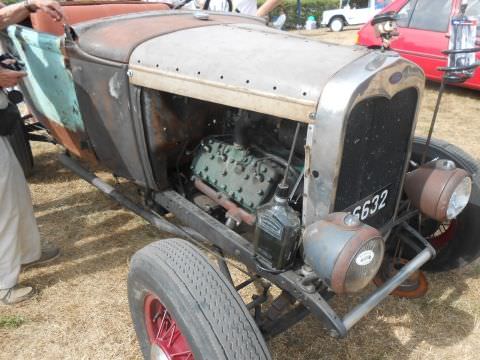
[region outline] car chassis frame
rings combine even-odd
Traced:
[[[268,286],[261,296],[256,296],[246,308],[255,310],[254,318],[266,339],[273,337],[288,329],[311,313],[324,324],[332,337],[344,338],[350,329],[373,309],[411,275],[436,256],[436,251],[424,237],[406,222],[418,214],[418,210],[409,210],[395,221],[389,224],[383,230],[387,232],[403,229],[412,235],[422,245],[419,245],[406,237],[403,241],[418,253],[391,278],[368,296],[342,317],[334,311],[328,302],[335,294],[324,287],[320,289],[310,285],[317,277],[310,277],[301,269],[292,270],[276,273],[267,271],[256,264],[253,246],[248,240],[195,205],[174,190],[168,190],[157,192],[146,192],[145,203],[152,205],[147,207],[133,201],[86,169],[81,164],[67,154],[60,155],[60,162],[66,167],[110,197],[143,218],[161,231],[167,232],[192,242],[199,247],[216,254],[221,272],[229,279],[238,291],[262,277],[285,291],[278,299],[287,307],[298,300],[297,305],[283,315],[281,310],[268,318],[265,322],[261,320],[261,304],[266,302]],[[233,282],[224,255],[229,256],[245,265],[249,272],[254,274],[250,279],[236,286]],[[175,215],[185,226],[178,226],[170,222],[153,210],[156,205]],[[216,250],[211,250],[208,245]]]

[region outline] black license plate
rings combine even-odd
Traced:
[[[390,201],[391,188],[390,184],[363,199],[348,208],[346,211],[350,212],[358,217],[361,221],[365,221],[367,219],[376,215],[380,212],[387,207],[388,202]]]

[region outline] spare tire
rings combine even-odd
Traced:
[[[21,166],[27,178],[32,175],[33,171],[34,163],[32,150],[28,139],[28,135],[25,130],[25,126],[22,117],[20,113],[17,108],[18,116],[18,120],[15,124],[15,126],[12,134],[7,137]]]
[[[456,219],[444,224],[435,223],[432,219],[433,227],[430,227],[429,234],[424,234],[438,251],[436,258],[425,265],[425,270],[436,271],[446,271],[463,266],[477,259],[480,255],[480,163],[461,149],[445,141],[432,139],[430,147],[427,155],[427,160],[438,158],[451,160],[455,163],[457,167],[464,169],[472,175],[472,193],[469,203],[465,209]],[[423,153],[426,139],[422,137],[414,137],[412,153],[412,160],[419,163]]]

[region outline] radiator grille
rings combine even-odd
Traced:
[[[335,211],[352,211],[367,200],[374,194],[381,192],[387,189],[389,193],[383,208],[372,214],[364,222],[377,228],[382,226],[394,216],[396,202],[398,198],[408,150],[418,97],[416,89],[410,88],[398,93],[390,100],[383,97],[370,98],[356,105],[349,118],[346,127],[344,146],[335,202]],[[373,205],[370,210],[374,210]]]

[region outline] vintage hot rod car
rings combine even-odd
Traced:
[[[164,10],[165,4],[124,3],[101,4],[67,3],[64,7],[68,22],[64,27],[36,13],[29,24],[7,28],[11,51],[24,63],[28,74],[21,87],[34,117],[65,150],[59,160],[74,172],[163,231],[175,237],[148,245],[132,257],[128,287],[131,314],[144,357],[156,359],[270,359],[265,339],[277,335],[311,313],[324,323],[331,335],[341,337],[393,291],[416,292],[419,268],[443,272],[470,262],[480,254],[480,196],[477,163],[459,149],[434,139],[427,148],[424,139],[413,137],[424,84],[423,71],[394,52],[332,45],[268,28],[262,19],[232,14]],[[135,200],[98,178],[87,168],[98,162],[116,176],[131,180],[142,191],[143,201]],[[363,290],[375,277],[378,287],[342,317],[329,306],[330,298]],[[246,305],[237,291],[253,284],[261,291]],[[234,285],[228,267],[244,272],[248,280]],[[272,284],[281,289],[280,296],[270,300],[268,290]],[[178,222],[170,222],[167,213],[174,214]],[[212,266],[204,251],[219,264]]]

